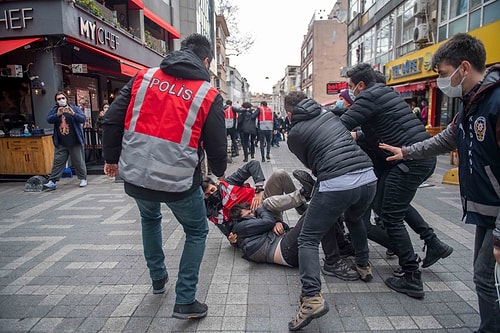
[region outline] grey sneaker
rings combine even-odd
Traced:
[[[332,264],[328,264],[326,263],[321,267],[321,271],[326,275],[333,276],[346,281],[352,281],[359,280],[360,276],[357,271],[353,269],[343,261],[340,258],[336,263]]]
[[[153,292],[153,294],[159,294],[164,293],[166,289],[165,286],[169,279],[168,274],[166,274],[164,278],[157,280],[152,280]]]
[[[56,188],[56,183],[53,181],[51,180],[45,184],[43,184],[44,187],[48,189],[55,190]]]
[[[202,318],[206,316],[208,311],[208,306],[195,300],[192,304],[175,304],[172,316],[174,318],[187,320],[185,319],[197,319]]]
[[[309,324],[313,319],[321,317],[329,311],[329,307],[327,302],[324,299],[321,293],[311,297],[300,296],[300,302],[298,311],[295,317],[288,323],[288,327],[290,331],[296,331],[301,329]]]

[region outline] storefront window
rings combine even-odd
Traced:
[[[493,22],[500,19],[500,1],[498,0],[493,3],[484,7],[484,12],[483,25],[485,25]]]
[[[470,14],[469,17],[469,31],[480,27],[481,11],[482,10],[476,10],[476,11]]]

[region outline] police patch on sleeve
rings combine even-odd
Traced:
[[[481,142],[484,140],[484,136],[486,131],[486,121],[485,117],[481,116],[477,118],[474,123],[474,129],[476,136],[477,140]]]

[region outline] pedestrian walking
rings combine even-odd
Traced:
[[[486,53],[483,43],[479,39],[464,33],[459,33],[440,46],[432,58],[432,67],[440,74],[437,82],[438,88],[448,97],[457,98],[462,107],[451,123],[441,133],[424,141],[396,147],[381,143],[380,148],[390,151],[393,155],[386,159],[390,161],[420,159],[459,149],[459,182],[465,222],[476,226],[473,260],[474,270],[473,280],[476,286],[481,322],[476,332],[485,333],[500,332],[500,311],[497,292],[495,286],[495,262],[498,262],[500,245],[500,77],[500,65],[496,65],[485,71]]]
[[[209,67],[213,53],[210,41],[201,34],[191,34],[181,42],[181,49],[168,54],[162,61],[159,67],[142,70],[123,87],[105,115],[103,123],[103,151],[105,160],[104,171],[107,176],[122,176],[126,193],[135,199],[141,216],[143,249],[152,282],[153,294],[164,293],[169,277],[163,252],[161,203],[165,203],[182,226],[185,234],[184,248],[180,260],[175,290],[176,298],[172,317],[182,319],[200,318],[207,316],[208,306],[195,299],[200,267],[204,253],[208,227],[201,183],[202,177],[200,166],[205,150],[209,166],[216,177],[223,177],[226,169],[227,155],[227,141],[225,133],[223,101],[222,97],[210,83]]]
[[[257,120],[257,127],[258,139],[260,146],[261,157],[262,162],[269,161],[270,159],[270,154],[272,143],[273,130],[275,129],[274,124],[274,115],[272,109],[268,107],[268,106],[266,101],[262,101],[259,108],[253,113],[252,118]]]

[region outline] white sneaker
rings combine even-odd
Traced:
[[[43,184],[44,187],[50,189],[56,189],[56,183],[51,180],[45,184]]]
[[[86,179],[82,179],[80,182],[80,185],[78,186],[83,187],[87,186],[87,181]]]

